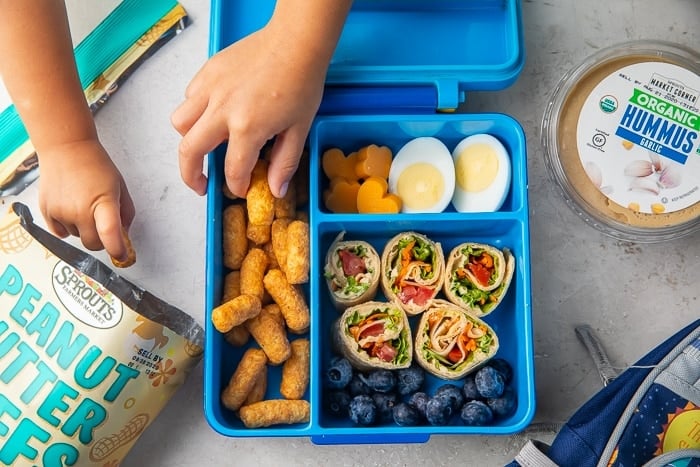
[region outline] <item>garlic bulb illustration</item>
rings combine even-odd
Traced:
[[[668,165],[662,170],[660,174],[657,182],[660,187],[666,189],[676,188],[680,185],[682,177],[680,167],[677,165]]]
[[[659,172],[662,170],[661,159],[658,154],[650,151],[648,151],[648,154],[651,162],[654,168],[655,172]]]
[[[584,168],[585,171],[592,183],[598,188],[600,188],[602,183],[602,172],[598,165],[593,162],[589,161],[585,163]]]
[[[613,193],[613,187],[608,185],[602,186],[603,179],[602,176],[602,172],[598,165],[594,162],[588,161],[584,166],[585,171],[591,181],[603,194],[607,196]]]
[[[656,195],[660,194],[660,188],[656,180],[652,177],[637,177],[632,179],[629,185],[629,190],[632,191],[644,192]]]
[[[624,175],[632,177],[645,177],[650,175],[654,173],[654,166],[651,161],[639,160],[635,160],[626,165],[624,171]]]
[[[648,151],[650,161],[642,160],[633,160],[626,165],[624,171],[624,175],[631,178],[629,185],[629,190],[647,193],[655,195],[659,195],[662,189],[670,189],[678,187],[681,183],[682,178],[681,167],[672,161],[662,158],[658,154]]]

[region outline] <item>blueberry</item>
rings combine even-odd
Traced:
[[[423,417],[425,417],[426,405],[430,397],[424,392],[418,391],[411,395],[408,400],[408,404],[416,408]]]
[[[500,397],[503,393],[505,386],[504,380],[502,375],[500,372],[489,366],[483,366],[475,375],[475,382],[478,393],[484,398],[495,398]]]
[[[324,392],[323,398],[324,408],[329,415],[336,417],[344,418],[348,416],[348,410],[351,399],[350,394],[345,390],[332,390]]]
[[[517,404],[516,394],[512,387],[508,386],[500,397],[487,399],[487,404],[496,415],[501,416],[507,416],[513,411]]]
[[[463,394],[466,402],[473,400],[481,399],[481,396],[478,391],[476,385],[474,376],[475,375],[471,374],[466,376],[462,389]]]
[[[374,370],[365,375],[359,375],[360,379],[373,391],[382,392],[389,392],[395,389],[396,385],[396,378],[393,372],[389,370],[377,369],[379,370]]]
[[[436,426],[448,424],[453,413],[452,403],[449,397],[441,396],[437,396],[435,397],[431,397],[426,404],[425,411],[425,415],[428,422],[432,425]]]
[[[417,391],[422,387],[425,377],[425,371],[420,367],[415,365],[408,368],[397,370],[397,387],[400,395],[405,396]]]
[[[370,396],[364,395],[358,395],[351,399],[348,411],[350,417],[353,422],[357,424],[366,426],[374,424],[377,418],[377,408],[375,402]]]
[[[325,378],[327,387],[333,389],[342,389],[346,387],[352,378],[353,373],[353,369],[349,361],[343,357],[333,357],[330,362],[325,374],[326,378]]]
[[[399,426],[414,426],[420,424],[422,417],[417,408],[409,404],[402,402],[400,402],[393,407],[393,421]]]
[[[463,394],[459,386],[452,384],[443,384],[435,390],[434,396],[439,396],[441,395],[447,397],[451,402],[452,408],[454,412],[458,411],[462,406],[464,402]]]
[[[487,364],[487,365],[492,367],[501,373],[506,384],[510,383],[512,379],[513,375],[513,370],[511,365],[505,359],[501,358],[491,359]]]
[[[375,392],[371,396],[374,401],[377,408],[377,417],[379,421],[390,421],[392,418],[392,410],[397,402],[397,397],[395,393],[388,393]]]
[[[493,412],[485,402],[474,400],[466,403],[462,408],[460,416],[463,422],[467,425],[472,425],[481,426],[486,425],[493,420]]]
[[[370,389],[361,378],[359,374],[354,374],[348,386],[348,390],[353,397],[357,395],[370,395],[372,391]]]

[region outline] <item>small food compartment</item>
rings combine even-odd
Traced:
[[[311,197],[311,212],[325,214],[339,214],[330,209],[326,202],[331,189],[331,179],[325,171],[320,169],[332,150],[339,155],[329,161],[342,178],[342,170],[337,168],[339,163],[350,158],[352,154],[372,145],[384,149],[394,158],[411,143],[421,139],[436,140],[444,146],[443,150],[449,155],[468,137],[493,137],[503,146],[510,163],[510,167],[500,166],[499,170],[509,172],[509,180],[502,182],[506,195],[497,211],[501,213],[516,213],[524,208],[526,191],[518,189],[526,183],[526,159],[517,155],[526,153],[525,142],[520,125],[510,117],[500,114],[462,115],[461,114],[420,116],[410,115],[345,116],[319,117],[312,131],[312,150],[316,150],[311,159],[318,162],[312,166],[310,177],[311,190],[316,195]],[[429,147],[422,152],[420,147],[416,156],[421,166],[434,165],[439,168],[445,179],[450,171],[454,174],[456,170],[451,159],[444,169],[435,163],[435,156]],[[488,212],[494,198],[487,193],[482,200],[476,200],[475,212]],[[451,202],[443,209],[430,215],[442,219],[441,212],[456,213],[455,204]],[[460,180],[458,175],[453,182],[455,192],[459,191]]]

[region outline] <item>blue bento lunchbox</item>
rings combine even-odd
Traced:
[[[209,157],[206,266],[206,342],[204,362],[204,406],[207,422],[222,435],[236,437],[309,437],[315,444],[392,443],[426,442],[433,434],[507,435],[523,430],[534,417],[535,405],[529,235],[525,136],[519,123],[507,115],[496,113],[463,114],[451,112],[463,102],[469,90],[501,90],[516,81],[524,63],[521,9],[520,0],[355,0],[329,68],[325,95],[308,139],[309,165],[310,282],[304,290],[311,314],[311,325],[307,335],[311,343],[310,382],[305,396],[311,407],[309,423],[247,429],[235,413],[223,407],[220,397],[245,349],[230,346],[211,323],[211,311],[220,303],[226,270],[222,258],[222,211],[230,201],[222,195],[224,146],[216,149]],[[401,427],[391,422],[359,427],[347,418],[332,417],[323,410],[324,371],[331,357],[330,324],[340,315],[331,304],[323,273],[326,252],[340,231],[346,231],[346,237],[370,242],[380,254],[386,242],[400,231],[418,231],[441,243],[445,254],[461,242],[474,241],[512,250],[516,266],[511,286],[499,308],[482,319],[495,330],[501,343],[497,355],[508,361],[513,369],[512,385],[517,397],[517,409],[485,426],[468,426],[457,419],[445,427],[428,425]],[[461,213],[451,207],[437,214],[335,214],[325,208],[322,196],[329,184],[321,170],[321,156],[328,148],[339,148],[347,154],[371,143],[388,146],[394,154],[408,141],[419,136],[435,136],[451,150],[464,138],[477,133],[490,133],[502,142],[511,157],[511,188],[502,206],[497,212]],[[212,1],[210,51],[211,55],[264,25],[273,11],[275,0]],[[270,367],[266,398],[279,398],[280,367]],[[447,381],[427,375],[424,391],[428,393]]]

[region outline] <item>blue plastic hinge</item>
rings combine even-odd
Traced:
[[[464,93],[460,90],[458,81],[454,79],[444,79],[442,80],[436,80],[435,84],[437,92],[438,106],[437,110],[442,111],[455,110],[464,99]]]

